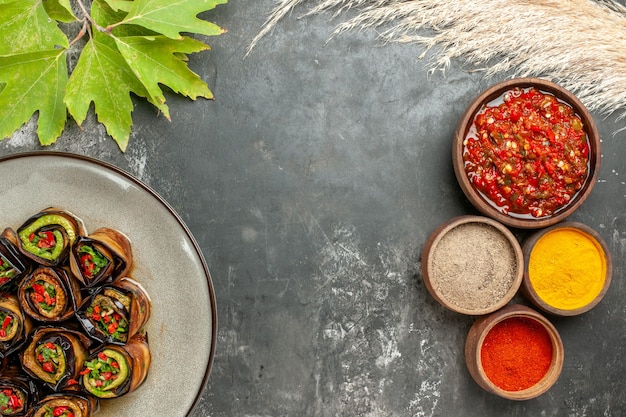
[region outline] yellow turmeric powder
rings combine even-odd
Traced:
[[[572,310],[583,307],[592,302],[602,290],[606,278],[607,264],[607,258],[601,245],[593,237],[582,231],[570,228],[552,230],[539,239],[530,253],[528,269],[529,279],[536,293],[544,302],[553,307],[565,310]]]

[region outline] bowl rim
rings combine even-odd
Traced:
[[[463,114],[458,123],[454,134],[452,150],[453,165],[456,178],[464,193],[475,208],[485,215],[491,217],[508,226],[523,229],[533,229],[545,227],[555,224],[563,220],[577,210],[590,194],[598,178],[601,160],[601,146],[600,135],[593,117],[589,111],[575,95],[563,87],[551,81],[540,78],[514,78],[494,84],[486,89],[472,101]],[[582,188],[570,203],[552,215],[539,218],[526,218],[516,217],[503,213],[497,209],[472,186],[465,172],[463,158],[463,143],[472,124],[475,116],[484,104],[493,100],[514,87],[535,87],[542,91],[547,92],[568,103],[582,119],[586,131],[590,146],[589,174]]]
[[[442,223],[431,233],[424,246],[421,259],[422,275],[426,288],[433,298],[446,308],[452,311],[466,315],[477,316],[485,315],[493,312],[505,306],[518,292],[523,280],[524,262],[522,247],[513,233],[504,225],[489,217],[474,215],[461,215],[452,218]],[[510,288],[506,294],[498,301],[483,309],[477,310],[473,310],[460,307],[449,302],[437,289],[433,284],[431,279],[432,275],[432,256],[437,246],[443,237],[449,232],[457,227],[469,223],[475,223],[487,225],[494,228],[504,236],[510,245],[515,255],[516,265],[513,280]]]
[[[549,319],[530,307],[520,304],[510,304],[500,310],[476,320],[469,330],[465,346],[465,355],[466,365],[471,375],[478,384],[484,389],[503,398],[520,401],[527,400],[538,397],[548,391],[558,380],[562,371],[564,358],[564,346],[559,332]],[[548,370],[541,380],[531,387],[517,391],[507,391],[497,386],[488,378],[482,366],[481,353],[482,346],[487,335],[495,325],[511,318],[526,318],[534,320],[543,326],[550,336],[553,348],[552,361]]]
[[[524,258],[524,270],[521,291],[526,298],[538,308],[544,312],[559,316],[574,316],[582,314],[590,310],[599,304],[607,293],[612,281],[612,273],[613,269],[611,252],[606,242],[597,231],[585,224],[574,221],[565,221],[555,225],[536,231],[526,238],[522,246]],[[574,309],[563,309],[555,307],[545,302],[536,292],[530,280],[529,271],[529,262],[531,253],[536,243],[544,236],[556,230],[562,229],[575,229],[587,235],[595,240],[604,253],[606,264],[605,278],[603,286],[599,294],[589,303],[584,306]]]

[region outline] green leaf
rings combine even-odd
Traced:
[[[132,70],[148,91],[156,107],[160,109],[169,121],[169,110],[165,102],[165,98],[159,84],[165,85],[178,94],[184,95],[194,100],[198,97],[212,99],[213,95],[204,81],[196,74],[190,70],[185,62],[178,57],[180,53],[185,54],[199,52],[211,48],[202,42],[188,37],[176,40],[162,36],[154,37],[136,37],[129,37],[115,38],[119,50]]]
[[[19,0],[0,4],[0,55],[9,55],[52,49],[57,46],[67,48],[69,44],[67,37],[59,28],[54,20],[50,19],[43,5],[41,0]]]
[[[93,37],[84,48],[69,81],[65,98],[65,102],[70,113],[79,125],[85,120],[87,113],[92,102],[99,122],[104,125],[108,133],[116,142],[121,150],[125,151],[129,140],[132,124],[131,114],[133,110],[133,104],[130,93],[143,97],[147,97],[147,91],[128,66],[121,54],[103,39],[108,37],[103,35]]]
[[[0,56],[0,83],[4,83],[4,87],[0,92],[0,137],[5,138],[11,135],[33,116],[34,112],[39,112],[37,133],[41,144],[46,145],[54,143],[63,130],[67,117],[66,107],[63,102],[63,95],[67,82],[68,76],[66,62],[66,50],[47,50],[7,56]]]
[[[115,11],[119,11],[128,12],[132,6],[133,2],[132,0],[103,0]]]
[[[92,17],[101,27],[112,27],[111,35],[116,36],[148,36],[152,35],[156,36],[159,34],[137,25],[128,24],[120,25],[118,24],[123,21],[127,14],[127,11],[117,9],[110,4],[116,4],[121,0],[94,0],[92,7]],[[125,0],[120,1],[126,2]]]
[[[198,14],[215,8],[219,4],[224,4],[228,0],[135,0],[126,17],[120,24],[136,24],[162,34],[173,39],[181,39],[181,32],[202,34],[209,36],[221,35],[225,30],[214,24],[198,18]]]
[[[48,15],[53,19],[61,22],[68,23],[76,21],[77,19],[72,10],[69,0],[43,0],[43,5]]]
[[[126,151],[132,126],[133,95],[144,98],[157,107],[169,119],[169,110],[165,102],[163,87],[194,100],[199,97],[214,98],[205,82],[187,66],[187,54],[208,50],[210,46],[180,33],[218,35],[226,31],[217,26],[198,18],[198,14],[212,9],[228,0],[92,0],[90,17],[73,12],[71,0],[0,0],[0,139],[11,135],[37,113],[38,117],[37,133],[42,146],[54,143],[62,132],[69,114],[79,125],[84,122],[91,108],[122,151]],[[67,58],[70,48],[68,37],[64,32],[77,29],[76,40],[88,32],[90,38],[82,49],[72,40],[71,52],[79,51],[80,55],[71,76],[68,75]],[[76,25],[67,25],[63,32],[59,27],[59,22],[70,23],[79,21],[85,23],[79,32]]]

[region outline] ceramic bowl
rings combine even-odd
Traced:
[[[612,276],[612,259],[610,251],[605,241],[596,231],[586,225],[576,222],[567,221],[535,232],[524,241],[523,248],[525,264],[522,286],[522,292],[536,307],[545,312],[561,316],[574,316],[587,312],[600,302],[610,287]],[[585,242],[586,250],[573,249],[577,252],[568,251],[565,246],[554,243],[555,233],[565,233],[570,242],[575,238]],[[549,260],[541,262],[532,257],[533,253]],[[583,271],[570,267],[578,263],[585,267]],[[575,280],[577,275],[586,277],[584,281]],[[589,267],[595,276],[590,280]],[[539,274],[548,278],[539,280]]]
[[[454,137],[452,151],[453,164],[456,177],[464,193],[469,200],[482,214],[491,217],[508,226],[518,228],[529,229],[546,227],[563,220],[577,209],[589,195],[597,179],[600,167],[601,156],[600,147],[600,137],[595,123],[590,113],[575,95],[558,85],[546,80],[534,78],[521,78],[506,81],[496,84],[488,88],[473,101],[466,110],[459,122]],[[581,120],[588,139],[589,147],[589,159],[586,178],[581,188],[572,196],[567,204],[556,207],[551,214],[543,216],[539,214],[535,217],[530,214],[522,213],[505,212],[474,186],[465,170],[465,162],[463,158],[466,137],[475,131],[474,122],[476,115],[482,112],[486,105],[494,106],[503,96],[507,92],[517,87],[524,89],[533,87],[545,94],[553,95],[559,100],[570,105]]]
[[[502,224],[490,218],[482,216],[466,215],[453,218],[439,226],[426,241],[422,256],[422,273],[425,285],[429,292],[441,305],[455,312],[470,315],[482,315],[490,313],[506,305],[514,296],[520,287],[523,275],[523,256],[521,247],[513,234]]]
[[[561,338],[557,330],[549,320],[536,311],[526,306],[516,304],[507,306],[500,310],[489,315],[479,317],[471,327],[466,338],[465,351],[465,361],[470,374],[477,384],[487,391],[506,399],[522,401],[537,397],[548,391],[557,381],[562,371],[564,356],[564,350]],[[546,332],[549,337],[552,347],[552,354],[547,370],[539,381],[529,387],[519,390],[506,390],[492,382],[485,371],[481,354],[481,350],[490,331],[498,324],[514,318],[519,318],[533,321],[541,326]]]

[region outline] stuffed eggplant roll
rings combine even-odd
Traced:
[[[41,399],[33,408],[28,417],[92,417],[98,411],[99,405],[96,399],[78,393],[70,392],[64,392],[51,394]]]
[[[0,291],[14,291],[19,283],[30,271],[30,261],[19,251],[16,231],[10,228],[6,228],[0,236]]]
[[[36,320],[44,322],[56,322],[66,320],[73,316],[76,306],[82,302],[82,296],[77,281],[63,269],[51,267],[38,267],[28,277],[24,279],[18,288],[18,297],[24,312]]]
[[[74,243],[78,236],[85,235],[86,231],[82,220],[69,212],[58,208],[48,208],[30,218],[17,230],[19,247],[23,254],[41,265],[50,266],[59,265],[67,258],[70,248]]]
[[[146,380],[151,361],[151,355],[146,334],[140,333],[132,337],[126,345],[106,345],[96,353],[92,354],[84,364],[84,368],[81,372],[82,377],[80,381],[85,391],[96,397],[105,399],[118,397],[134,391]]]
[[[11,367],[4,371],[0,377],[0,416],[10,416],[17,417],[26,416],[34,403],[37,402],[38,394],[38,389],[34,381],[24,374],[20,367],[16,365]]]
[[[151,302],[147,293],[137,281],[127,277],[123,277],[110,285],[100,287],[83,306],[76,315],[86,332],[95,339],[104,343],[123,344],[140,331],[149,318],[151,309]]]
[[[78,380],[79,374],[88,355],[89,339],[81,333],[70,329],[51,327],[41,327],[35,331],[29,344],[21,353],[21,363],[24,370],[35,378],[45,383],[55,391],[70,386],[75,385]]]
[[[109,283],[127,274],[132,264],[132,253],[130,241],[126,235],[114,229],[108,228],[100,228],[87,236],[80,236],[72,247],[70,255],[70,265],[72,273],[87,287]]]
[[[32,326],[30,318],[23,313],[16,295],[6,293],[0,295],[0,358],[8,356],[22,346],[25,342]]]
[[[21,383],[21,381],[9,378],[0,377],[0,416],[25,416],[29,409],[31,393],[27,384]]]

